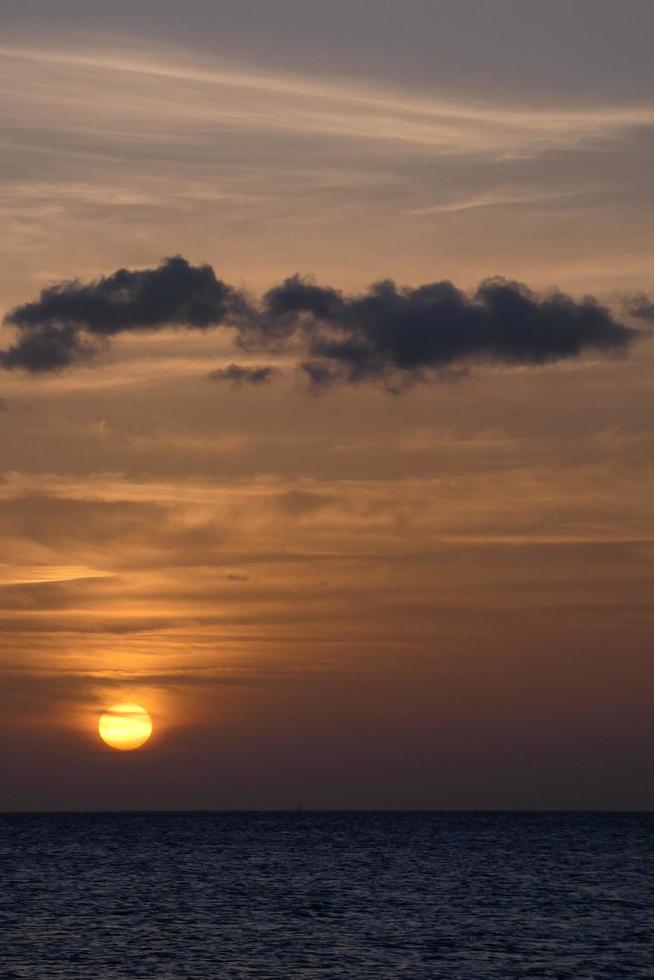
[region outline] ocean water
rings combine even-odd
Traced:
[[[238,978],[466,978],[557,978],[629,980],[654,976],[654,815],[564,814],[292,813],[142,814],[14,815],[0,817],[0,977],[52,980]]]

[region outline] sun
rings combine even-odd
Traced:
[[[99,734],[103,741],[112,748],[125,751],[139,748],[150,738],[152,731],[152,720],[145,709],[135,703],[118,703],[107,709],[100,718],[98,726]]]

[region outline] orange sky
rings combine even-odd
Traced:
[[[42,375],[0,369],[0,809],[377,807],[386,808],[652,808],[653,432],[650,407],[654,344],[643,322],[643,336],[626,351],[591,351],[543,365],[471,362],[416,382],[398,395],[373,379],[312,394],[298,369],[300,340],[266,352],[239,349],[232,329],[121,332],[91,360]],[[351,294],[386,276],[411,287],[448,278],[464,291],[497,274],[546,292],[557,285],[578,301],[590,291],[626,325],[625,298],[652,290],[651,140],[654,112],[620,60],[611,93],[588,52],[604,50],[599,26],[566,91],[521,67],[513,85],[478,56],[479,76],[429,78],[396,57],[385,72],[371,52],[355,71],[347,42],[331,39],[335,66],[281,60],[282,41],[261,45],[244,32],[178,41],[161,25],[146,38],[135,14],[131,32],[80,20],[69,32],[11,14],[0,52],[0,108],[7,151],[0,166],[1,259],[0,308],[6,314],[54,281],[95,279],[121,268],[155,268],[167,254],[212,264],[218,275],[253,298],[296,272]],[[95,731],[100,710],[120,700],[143,704],[156,727],[148,746],[127,756],[102,747]],[[269,382],[255,385],[210,379],[232,364],[276,367]],[[435,17],[414,1],[408,51]],[[3,325],[0,350],[9,351],[17,331]]]

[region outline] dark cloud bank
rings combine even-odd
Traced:
[[[0,352],[0,366],[37,373],[56,371],[92,357],[118,333],[159,330],[171,326],[199,330],[220,327],[232,327],[242,350],[299,350],[303,370],[314,388],[340,382],[377,381],[396,388],[477,362],[538,365],[576,357],[586,352],[609,353],[624,351],[639,332],[621,323],[591,296],[578,301],[560,292],[539,296],[521,284],[498,278],[484,280],[473,294],[466,294],[445,280],[414,288],[400,288],[390,280],[374,284],[365,293],[350,296],[295,275],[265,294],[259,303],[217,278],[210,265],[193,266],[180,256],[164,260],[158,268],[132,271],[124,269],[90,283],[68,281],[43,289],[39,299],[11,310],[4,322],[17,329],[14,345]],[[234,364],[209,375],[215,380],[259,385],[271,379],[272,367],[245,368]],[[649,319],[652,306],[644,297],[637,297],[627,305],[631,314]]]

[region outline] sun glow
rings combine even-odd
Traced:
[[[105,711],[100,718],[98,726],[99,733],[104,742],[112,748],[120,750],[131,750],[139,748],[150,738],[152,731],[152,721],[146,710],[133,703],[120,703],[112,706]]]

